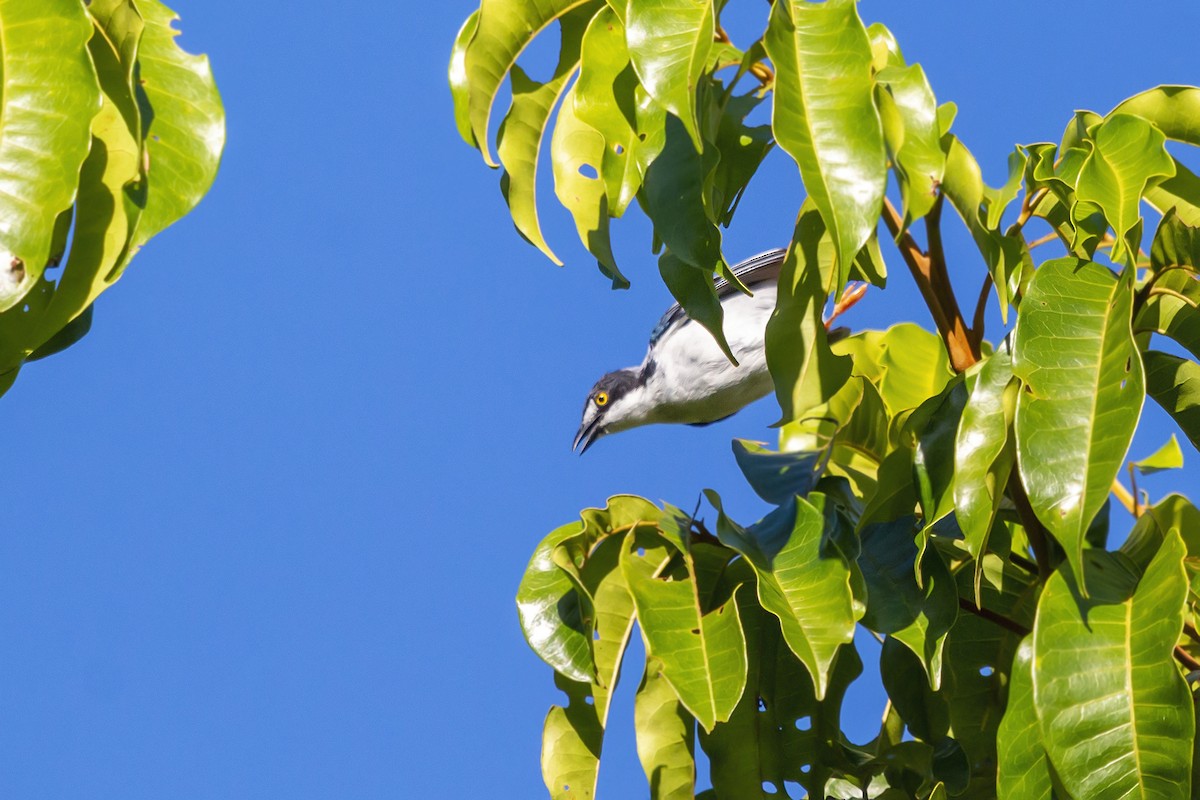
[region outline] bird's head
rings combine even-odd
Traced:
[[[581,423],[572,447],[582,454],[599,438],[609,433],[614,433],[647,423],[650,409],[645,394],[644,369],[627,368],[604,375],[590,390],[583,410]]]

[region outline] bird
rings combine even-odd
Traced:
[[[692,321],[678,303],[670,307],[651,332],[648,349],[641,365],[611,371],[600,378],[589,391],[572,448],[582,454],[603,436],[654,423],[682,423],[699,427],[723,420],[771,391],[773,385],[766,361],[764,344],[766,324],[775,306],[779,273],[787,251],[775,248],[736,264],[731,270],[752,294],[746,294],[722,278],[713,284],[722,308],[726,339],[737,363],[731,363],[707,329]]]

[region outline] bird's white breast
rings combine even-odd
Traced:
[[[728,343],[739,363],[733,366],[708,331],[695,322],[689,322],[667,332],[647,354],[647,360],[655,362],[655,373],[646,383],[647,394],[652,395],[656,422],[709,422],[728,416],[771,391],[772,383],[766,364],[764,343],[766,325],[775,306],[776,290],[773,285],[762,285],[750,296],[738,293],[723,299],[724,330]]]

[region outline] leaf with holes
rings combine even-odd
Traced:
[[[838,273],[843,282],[856,255],[877,228],[886,185],[886,155],[881,121],[875,106],[871,44],[852,0],[828,0],[820,4],[794,0],[773,3],[764,43],[776,71],[772,126],[779,145],[797,162],[805,188],[817,207],[833,239]]]
[[[1105,266],[1073,258],[1050,260],[1036,271],[1022,305],[1014,343],[1013,372],[1027,387],[1019,394],[1015,419],[1018,469],[1035,513],[1063,547],[1077,575],[1080,571],[1085,532],[1108,496],[1111,484],[1121,467],[1138,422],[1144,397],[1144,373],[1130,325],[1132,290],[1127,279],[1118,280]]]

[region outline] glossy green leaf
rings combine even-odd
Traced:
[[[963,412],[956,439],[954,458],[954,496],[956,517],[971,555],[977,560],[974,595],[979,603],[982,558],[1014,463],[1015,444],[1008,434],[1014,419],[1018,387],[1012,374],[1012,356],[1006,341],[984,362]]]
[[[460,136],[466,143],[474,147],[478,147],[471,125],[469,101],[469,85],[466,69],[466,50],[477,30],[480,11],[476,10],[465,20],[456,37],[453,46],[448,71],[448,76],[454,108],[455,123]]]
[[[498,131],[498,154],[505,171],[501,185],[514,224],[523,237],[558,265],[562,263],[545,241],[538,218],[537,195],[537,178],[543,140],[551,118],[551,113],[578,68],[583,33],[590,19],[588,7],[580,7],[559,18],[562,42],[557,65],[551,78],[543,84],[530,79],[517,64],[510,71],[512,103]]]
[[[82,4],[73,0],[3,0],[0,4],[0,38],[3,42],[0,102],[0,266],[0,311],[13,307],[37,283],[51,255],[56,219],[74,201],[80,168],[89,151],[91,121],[101,106],[96,74],[86,48],[94,28]]]
[[[819,210],[833,240],[839,275],[847,276],[850,263],[877,228],[886,186],[886,157],[882,127],[873,99],[872,48],[852,0],[828,0],[822,3],[788,0],[774,3],[764,43],[776,71],[772,128],[780,145],[798,164],[806,191]]]
[[[666,250],[659,259],[659,271],[664,283],[675,299],[685,310],[690,318],[701,325],[712,334],[717,344],[731,361],[735,360],[722,328],[724,312],[715,290],[714,280],[711,274],[696,269],[677,255],[674,251]]]
[[[1185,348],[1195,356],[1200,357],[1200,281],[1194,273],[1184,269],[1167,269],[1151,277],[1153,283],[1148,292],[1142,290],[1145,300],[1135,320],[1134,333],[1148,331],[1155,332],[1169,337]]]
[[[490,120],[497,93],[519,55],[541,31],[558,18],[576,8],[586,5],[598,9],[600,4],[595,0],[481,0],[475,33],[468,43],[463,57],[469,122],[475,144],[480,147],[485,161],[489,166],[497,166],[492,154],[489,134]]]
[[[1005,712],[997,734],[997,744],[999,753],[998,796],[1006,800],[1051,800],[1052,790],[1049,760],[1042,742],[1033,690],[1033,646],[1031,638],[1019,647],[1012,669],[1012,680]]]
[[[697,113],[697,87],[706,67],[709,53],[714,44],[715,14],[712,0],[629,0],[625,15],[626,37],[632,64],[646,90],[655,101],[681,121],[696,151],[704,150]]]
[[[600,169],[606,185],[608,213],[615,217],[621,217],[641,185],[643,174],[663,147],[665,134],[665,112],[641,87],[633,70],[626,45],[624,27],[613,8],[605,7],[595,15],[584,36],[579,77],[573,93],[576,117],[603,135],[606,145]]]
[[[949,731],[949,708],[945,695],[931,691],[921,661],[907,646],[891,636],[884,640],[880,657],[880,671],[882,682],[892,703],[896,708],[912,735],[921,740],[932,743],[940,741]]]
[[[1167,138],[1200,146],[1200,125],[1196,124],[1200,117],[1200,88],[1181,85],[1162,85],[1135,95],[1117,105],[1109,115],[1130,114],[1142,117],[1155,125]]]
[[[517,606],[523,632],[529,645],[539,657],[559,673],[574,681],[587,682],[591,680],[595,670],[589,633],[583,621],[590,611],[578,595],[570,578],[555,565],[552,554],[555,547],[583,530],[583,524],[576,522],[561,527],[547,535],[534,551],[517,592]]]
[[[766,326],[766,357],[782,413],[781,422],[790,422],[811,409],[828,402],[850,377],[852,361],[844,356],[836,356],[830,348],[822,314],[829,295],[835,289],[831,242],[819,212],[807,202],[800,213],[789,249],[780,274],[776,309]]]
[[[1149,205],[1164,214],[1173,209],[1183,221],[1192,226],[1200,225],[1200,178],[1175,158],[1174,163],[1174,175],[1159,182],[1148,186],[1143,195]]]
[[[876,94],[888,149],[899,177],[905,227],[929,213],[937,199],[937,190],[943,179],[946,160],[941,147],[936,100],[923,70],[917,63],[907,67],[890,66],[875,74],[878,87]]]
[[[818,452],[774,452],[754,442],[736,439],[732,442],[735,459],[750,485],[761,498],[774,505],[781,505],[797,496],[806,497],[815,486],[820,476],[819,469],[823,454]]]
[[[225,144],[225,113],[207,56],[188,54],[174,41],[179,32],[172,27],[178,16],[158,0],[138,0],[137,5],[145,21],[138,59],[143,121],[145,127],[148,171],[145,205],[136,233],[135,245],[141,245],[195,208],[215,180]]]
[[[728,720],[745,687],[747,655],[735,601],[729,600],[715,609],[702,608],[695,561],[689,553],[682,553],[682,571],[666,580],[650,577],[636,566],[643,557],[635,544],[622,550],[621,564],[633,598],[648,653],[661,659],[663,676],[685,707],[707,731],[716,724]]]
[[[941,394],[954,375],[944,345],[938,336],[912,323],[902,323],[889,329],[880,342],[878,389],[880,395],[892,417],[917,407],[930,398]]]
[[[1150,349],[1143,354],[1146,373],[1146,393],[1168,412],[1193,445],[1200,450],[1200,365],[1193,361]]]
[[[728,227],[748,185],[774,143],[771,128],[767,126],[747,126],[743,120],[761,102],[761,98],[752,93],[730,99],[719,119],[716,134],[712,142],[719,156],[717,164],[708,177],[711,213],[719,224]]]
[[[878,72],[890,66],[904,67],[906,63],[900,47],[893,33],[881,23],[875,22],[866,27],[872,50],[874,71]]]
[[[670,685],[662,675],[662,662],[651,656],[647,661],[644,675],[635,699],[634,714],[638,755],[650,786],[650,797],[654,800],[693,800],[695,789],[695,767],[693,749],[695,738],[695,721],[679,701]]]
[[[1171,655],[1181,629],[1188,584],[1182,563],[1185,550],[1177,533],[1170,533],[1140,579],[1134,568],[1118,555],[1091,550],[1086,565],[1093,601],[1083,603],[1062,571],[1053,574],[1041,597],[1033,637],[1033,694],[1043,740],[1055,773],[1070,796],[1099,799],[1129,797],[1189,798],[1191,746],[1195,725],[1190,692]]]
[[[1168,267],[1186,267],[1194,271],[1200,266],[1200,227],[1188,224],[1180,218],[1176,209],[1172,208],[1163,217],[1156,231],[1151,250],[1151,258],[1152,268],[1156,271],[1161,271]]]
[[[1075,571],[1079,575],[1085,532],[1106,498],[1125,457],[1141,412],[1145,384],[1141,360],[1130,329],[1132,294],[1129,284],[1098,264],[1065,257],[1044,263],[1034,275],[1023,303],[1015,338],[1012,370],[1027,388],[1019,394],[1015,420],[1017,455],[1020,474],[1035,513],[1063,547]]]
[[[1136,255],[1137,243],[1126,240],[1140,220],[1139,204],[1147,183],[1158,177],[1168,177],[1174,174],[1174,162],[1166,151],[1164,134],[1142,118],[1123,113],[1109,116],[1091,132],[1091,138],[1087,140],[1090,150],[1080,172],[1076,188],[1078,201],[1094,203],[1101,208],[1116,236],[1111,258],[1119,263],[1130,246]]]
[[[742,528],[726,516],[716,495],[707,491],[708,500],[719,510],[718,536],[723,544],[735,550],[749,560],[758,577],[758,596],[763,607],[779,618],[785,640],[810,673],[819,699],[824,697],[829,686],[829,675],[839,648],[852,640],[856,621],[863,613],[856,605],[852,585],[852,565],[831,540],[836,534],[828,528],[840,524],[836,511],[823,495],[814,492],[808,499],[793,498],[750,528]]]
[[[1182,451],[1174,434],[1171,434],[1170,440],[1151,455],[1130,464],[1142,474],[1147,475],[1166,470],[1177,469],[1184,467],[1184,460]]]
[[[556,195],[561,203],[572,214],[581,242],[596,259],[603,274],[611,279],[614,288],[625,288],[630,284],[618,269],[611,247],[606,187],[600,176],[606,147],[604,138],[600,133],[577,117],[571,90],[561,102],[551,142],[551,153]]]
[[[919,585],[913,568],[919,554],[914,540],[917,530],[914,519],[909,517],[892,522],[868,525],[861,531],[862,551],[858,560],[867,587],[868,601],[863,623],[870,630],[894,636],[912,650],[925,666],[930,686],[936,690],[941,685],[944,639],[956,620],[958,605],[953,577],[935,549],[926,549],[920,561],[922,581]]]

